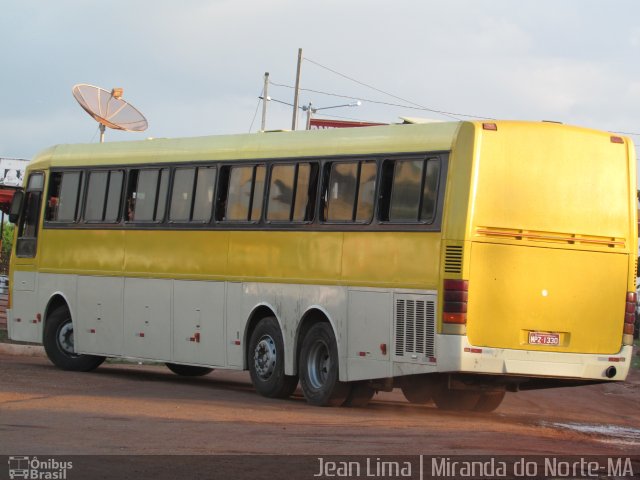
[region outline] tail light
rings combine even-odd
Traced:
[[[633,342],[634,328],[637,296],[636,292],[627,292],[626,301],[625,315],[624,322],[624,328],[623,332],[625,336],[630,334],[631,338],[630,343],[625,341],[624,344],[632,344]]]
[[[466,324],[467,318],[468,280],[460,280],[446,279],[444,282],[444,295],[443,314],[442,319],[443,323],[456,324]]]

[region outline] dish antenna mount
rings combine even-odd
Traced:
[[[100,135],[100,143],[104,142],[104,136],[106,127],[113,129],[127,131],[143,131],[147,129],[148,125],[146,118],[135,108],[122,98],[123,88],[113,88],[110,92],[99,87],[86,84],[76,84],[72,90],[72,94],[81,107],[99,123]]]

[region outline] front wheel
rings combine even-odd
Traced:
[[[260,321],[251,335],[248,352],[248,365],[253,385],[261,395],[271,398],[287,398],[296,390],[298,380],[297,376],[284,375],[284,345],[279,325],[275,317],[266,317]]]
[[[74,342],[74,329],[71,317],[66,306],[60,306],[53,311],[47,318],[44,331],[43,344],[48,357],[54,365],[64,370],[75,371],[92,371],[105,361],[105,357],[99,356],[79,354],[76,353]]]
[[[317,323],[307,332],[302,345],[299,365],[301,385],[307,402],[313,405],[322,406],[338,406],[343,404],[349,395],[351,387],[349,383],[339,381],[338,360],[338,351],[332,328],[328,323]]]

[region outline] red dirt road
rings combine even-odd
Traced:
[[[218,371],[197,379],[179,378],[161,366],[105,364],[93,373],[75,373],[59,371],[43,358],[0,356],[0,455],[159,454],[239,454],[243,453],[329,455],[435,455],[472,454],[637,455],[640,450],[640,373],[635,370],[626,383],[507,394],[501,407],[492,414],[442,412],[431,406],[417,406],[407,403],[399,390],[378,394],[367,408],[321,408],[308,406],[299,392],[290,400],[272,400],[261,397],[252,389],[247,372]]]

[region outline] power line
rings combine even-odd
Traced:
[[[430,112],[439,114],[457,120],[461,120],[456,117],[476,118],[492,120],[497,120],[494,118],[482,115],[474,115],[451,112],[429,108],[412,101],[385,91],[326,66],[309,58],[303,58],[303,60],[313,64],[334,74],[365,87],[406,103],[404,105],[351,96],[344,95],[312,89],[300,88],[298,90],[340,98],[356,100],[369,103]],[[611,133],[633,136],[640,136],[640,133],[615,131]],[[296,87],[288,85],[275,83],[270,81],[269,83],[277,87],[282,87],[292,89]]]
[[[458,114],[430,108],[407,99],[398,96],[380,89],[342,73],[308,58],[304,58],[304,61],[307,61],[334,74],[370,89],[414,106],[424,110],[439,114],[456,120],[460,120],[455,116]]]
[[[261,92],[260,97],[259,95],[258,100],[252,121],[250,126],[249,133],[251,133],[254,123],[257,117],[258,112],[264,89]]]
[[[369,99],[361,97],[356,97],[317,90],[305,88],[300,88],[301,91],[304,91],[328,96],[346,99],[357,100],[368,103],[397,107],[415,110],[443,113],[426,107],[415,106],[403,104],[399,104]],[[487,116],[471,115],[467,114],[446,112],[450,117],[459,120],[459,119],[452,116],[472,118],[480,118],[494,120],[496,119]],[[270,81],[270,85],[277,87],[282,87],[290,89],[294,89],[295,87]]]

